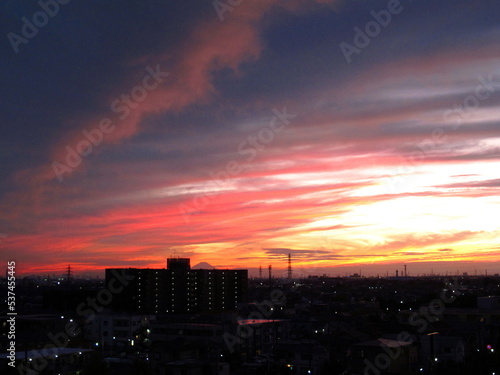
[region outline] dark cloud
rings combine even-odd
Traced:
[[[42,251],[47,251],[54,263],[74,259],[87,267],[108,264],[117,250],[127,257],[115,265],[158,263],[166,247],[180,247],[188,255],[204,254],[211,245],[228,251],[230,259],[250,260],[257,258],[236,253],[242,243],[263,258],[280,259],[288,254],[303,261],[337,261],[401,255],[417,256],[421,253],[400,249],[449,246],[483,233],[457,230],[435,234],[380,233],[387,239],[370,241],[348,236],[364,229],[362,224],[329,222],[333,216],[341,220],[356,207],[403,198],[473,197],[473,193],[432,190],[424,186],[397,194],[380,193],[381,181],[404,161],[403,175],[415,174],[418,166],[430,168],[460,164],[469,168],[460,177],[472,180],[438,185],[427,180],[425,185],[437,188],[486,190],[480,196],[491,197],[500,180],[470,173],[475,163],[499,160],[497,112],[500,96],[497,88],[457,125],[443,116],[475,91],[479,77],[498,73],[498,1],[401,1],[403,9],[348,65],[338,45],[343,42],[353,43],[355,27],[363,28],[373,17],[370,12],[387,8],[387,0],[364,1],[262,0],[240,4],[221,23],[211,1],[170,1],[152,0],[68,2],[16,55],[6,36],[9,32],[21,33],[22,17],[30,17],[40,9],[38,3],[6,0],[0,6],[0,62],[2,78],[0,112],[0,231],[10,235],[1,242],[26,258],[43,264]],[[55,176],[50,163],[64,159],[67,147],[82,139],[82,130],[91,128],[111,112],[110,103],[140,83],[146,67],[159,65],[171,75],[126,120],[116,122],[116,129],[61,182]],[[285,108],[297,116],[260,149],[241,148],[273,121],[275,110]],[[272,239],[294,238],[306,228],[328,236],[328,230],[340,234],[339,242],[316,249],[314,240],[293,248],[280,248]],[[429,144],[414,166],[407,158],[433,136],[437,128],[447,136],[438,144]],[[227,165],[238,166],[242,169],[229,174]],[[188,216],[178,207],[191,206]],[[222,264],[221,255],[210,263]],[[307,227],[325,218],[325,223]],[[224,184],[213,175],[224,176]]]
[[[435,187],[442,188],[495,188],[500,187],[500,179],[495,179],[493,180],[473,181],[460,183],[456,183],[443,185],[438,185]]]
[[[304,257],[311,256],[319,256],[326,255],[338,257],[343,257],[340,255],[334,255],[331,251],[325,250],[315,250],[299,249],[277,248],[264,248],[263,250],[268,254],[272,256],[277,256],[281,255],[286,256],[289,254],[296,256]]]

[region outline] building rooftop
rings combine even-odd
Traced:
[[[355,346],[372,347],[384,347],[395,348],[404,346],[408,346],[413,344],[413,342],[409,342],[393,340],[389,339],[380,338],[378,339],[364,342],[356,344],[353,345]]]

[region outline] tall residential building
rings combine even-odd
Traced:
[[[167,260],[167,269],[141,269],[137,268],[117,269],[106,269],[106,286],[110,283],[117,273],[128,279],[128,283],[121,292],[114,294],[110,305],[114,310],[121,311],[159,314],[170,313],[193,313],[200,312],[234,310],[238,304],[247,301],[248,271],[242,270],[191,269],[189,258],[172,258]]]

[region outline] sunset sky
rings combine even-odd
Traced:
[[[366,275],[393,273],[407,263],[410,274],[438,272],[500,273],[500,53],[499,1],[373,0],[188,0],[176,1],[142,0],[72,1],[49,8],[49,17],[36,1],[4,0],[0,6],[0,62],[2,78],[0,88],[0,252],[2,262],[16,260],[19,274],[62,274],[69,263],[77,274],[102,274],[105,267],[165,267],[166,256],[190,257],[192,265],[204,261],[216,267],[257,269],[272,264],[277,277],[284,274],[287,254],[292,254],[295,275],[362,273]]]

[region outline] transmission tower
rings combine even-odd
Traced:
[[[289,252],[288,257],[288,279],[292,279],[292,268],[291,259],[291,255]]]

